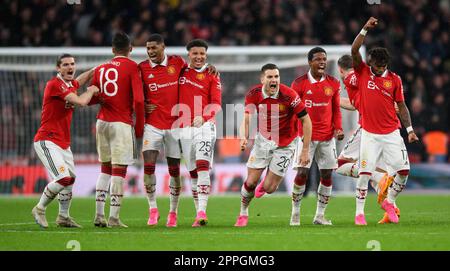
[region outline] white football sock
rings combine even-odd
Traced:
[[[367,194],[368,184],[371,175],[367,175],[363,174],[358,179],[356,189],[356,215],[363,214],[364,214],[364,210],[365,202]]]
[[[198,179],[196,178],[191,178],[191,189],[194,202],[196,212],[197,214],[198,208],[198,198],[197,183]]]
[[[306,185],[296,185],[295,182],[293,186],[292,197],[292,214],[296,214],[300,212],[301,202],[302,199],[305,191],[306,189]]]
[[[180,177],[172,177],[171,175],[170,180],[169,186],[170,190],[170,212],[177,212],[179,200],[179,198],[181,190],[181,181]]]
[[[395,204],[396,199],[398,196],[402,191],[406,185],[408,176],[397,174],[394,179],[391,186],[388,188],[388,192],[387,197],[388,202]]]
[[[119,218],[120,211],[124,188],[123,189],[124,179],[123,177],[116,176],[112,176],[111,178],[110,195],[110,217]]]
[[[72,191],[73,185],[71,185],[64,187],[64,189],[58,194],[59,206],[59,215],[63,216],[64,217],[69,217],[69,211],[71,203],[72,197]]]
[[[144,183],[146,191],[147,198],[149,206],[149,208],[157,208],[156,193],[156,177],[154,174],[148,175],[149,174],[144,174]]]
[[[248,210],[250,203],[254,196],[254,188],[252,191],[248,191],[245,187],[245,181],[241,189],[241,204],[240,215],[243,215],[248,216]]]
[[[104,209],[109,189],[110,183],[111,175],[103,173],[100,173],[96,184],[96,214],[103,215],[104,215]]]
[[[198,171],[197,191],[198,193],[198,212],[202,211],[206,212],[207,204],[210,191],[210,183],[211,185],[209,171]]]
[[[323,216],[324,214],[329,201],[330,195],[331,197],[332,186],[325,186],[320,183],[318,188],[317,197],[318,197],[317,200],[316,217],[317,215],[321,215]]]
[[[48,183],[44,190],[38,204],[38,208],[41,209],[45,210],[46,208],[50,203],[58,194],[60,192],[64,189],[64,186],[63,186],[55,181]]]

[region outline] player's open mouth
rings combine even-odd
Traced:
[[[277,84],[270,84],[269,87],[275,89],[277,86]]]
[[[69,71],[68,70],[67,75],[71,76],[75,73],[73,71]]]

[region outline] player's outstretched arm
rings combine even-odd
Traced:
[[[77,80],[80,86],[81,86],[85,84],[90,81],[93,77],[95,68],[93,68],[81,74],[76,78],[76,82]]]
[[[244,118],[242,123],[240,127],[240,143],[241,151],[244,151],[246,148],[248,143],[249,133],[250,114],[246,112],[245,114],[244,112]]]
[[[356,111],[356,109],[351,103],[349,98],[345,97],[341,97],[340,100],[340,107],[346,110],[352,111]]]
[[[356,68],[360,65],[362,61],[362,57],[360,53],[359,54],[359,50],[362,45],[364,41],[365,35],[366,35],[368,30],[373,28],[378,24],[378,20],[374,17],[370,17],[368,21],[366,23],[363,28],[352,43],[351,52],[352,57],[353,61],[353,67]]]
[[[309,154],[309,148],[311,140],[312,132],[312,123],[310,118],[308,114],[301,116],[300,118],[301,123],[302,121],[303,131],[303,147],[299,158],[300,164],[301,166],[305,166],[309,164],[310,159]]]
[[[419,140],[412,127],[411,119],[409,111],[405,103],[406,102],[398,102],[397,105],[399,110],[399,114],[398,114],[403,125],[405,126],[408,133],[408,142],[411,143],[419,141]]]
[[[86,92],[85,92],[79,96],[74,93],[72,93],[68,94],[65,98],[66,101],[72,104],[80,106],[87,106],[89,103],[94,94],[98,93],[99,92],[99,88],[93,85],[88,87]]]

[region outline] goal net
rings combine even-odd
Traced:
[[[111,48],[79,48],[61,47],[59,48],[0,48],[0,55],[0,193],[36,193],[42,190],[46,183],[47,176],[33,149],[33,139],[40,123],[43,93],[47,81],[56,74],[55,65],[57,56],[68,52],[76,57],[77,75],[112,58]],[[223,89],[222,100],[223,111],[218,118],[213,187],[212,191],[218,193],[239,190],[246,173],[245,163],[249,153],[240,153],[236,139],[242,116],[238,114],[236,108],[243,105],[245,94],[251,86],[259,83],[260,68],[267,63],[273,63],[280,67],[281,82],[289,86],[296,77],[308,72],[307,52],[314,46],[271,46],[269,47],[209,47],[208,52],[208,63],[214,65],[220,71]],[[77,171],[77,179],[86,178],[79,182],[74,192],[79,195],[90,195],[95,187],[96,174],[99,170],[95,145],[95,127],[97,106],[75,109],[72,122],[72,141],[71,148],[74,154]],[[350,46],[322,46],[327,52],[328,61],[327,72],[338,79],[337,62],[339,57],[350,52]],[[138,166],[129,170],[128,193],[142,193],[143,169]],[[342,110],[344,130],[347,138],[356,125],[357,114]],[[158,193],[166,193],[167,189],[165,184],[168,180],[167,168],[160,154],[160,163],[157,168],[158,173],[164,181],[158,188]],[[131,58],[138,63],[147,58],[145,48],[140,47],[133,50]],[[185,47],[168,47],[165,53],[181,55],[187,60],[187,53]],[[351,181],[345,180],[342,189],[336,184],[337,191],[352,191]],[[290,191],[293,173],[290,169],[285,182],[285,191]],[[344,142],[338,142],[337,148],[340,152]],[[184,176],[189,175],[182,166]],[[184,190],[188,191],[189,186],[187,182]],[[347,96],[346,92],[342,91],[341,96]],[[90,183],[83,187],[80,183]]]

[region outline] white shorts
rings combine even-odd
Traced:
[[[346,143],[339,156],[339,158],[344,158],[353,160],[357,161],[359,160],[360,150],[360,146],[361,138],[362,128],[358,125],[357,129],[355,130]]]
[[[285,147],[281,147],[277,146],[275,142],[271,140],[265,139],[262,135],[258,133],[255,139],[253,148],[252,149],[247,163],[247,167],[250,168],[262,169],[268,167],[270,171],[279,176],[284,177],[290,164],[292,161],[295,150],[297,143],[298,138],[294,139],[289,145]]]
[[[181,146],[182,156],[186,163],[187,170],[190,171],[196,169],[196,160],[205,160],[209,162],[211,169],[212,165],[214,152],[214,146],[216,139],[216,127],[214,123],[209,122],[205,122],[200,128],[192,127],[180,128],[180,142]]]
[[[180,159],[181,157],[178,132],[179,129],[168,129],[162,130],[148,124],[145,124],[144,128],[143,143],[142,152],[146,151],[151,150],[161,151],[164,145],[165,157]]]
[[[372,173],[377,166],[377,162],[381,160],[385,163],[390,173],[391,170],[395,172],[402,170],[409,170],[410,168],[407,150],[399,130],[396,130],[392,133],[383,135],[370,133],[362,129],[361,139],[360,160],[360,168],[359,173]]]
[[[309,156],[310,160],[309,164],[304,167],[306,168],[310,168],[312,164],[313,158],[317,164],[319,169],[333,169],[337,168],[337,160],[335,139],[333,138],[328,141],[311,141],[309,151]],[[298,140],[298,142],[294,159],[293,170],[299,168],[300,166],[299,156],[302,150],[303,146],[303,140]]]
[[[347,158],[345,159],[350,159],[355,161],[359,161],[360,155],[361,137],[362,131],[362,127],[358,126],[356,130],[355,130],[345,145],[339,156],[340,159]],[[382,159],[381,160],[381,156],[378,161],[376,163],[376,167],[384,170],[388,172],[390,175],[396,173],[390,167],[386,165]]]
[[[115,165],[132,165],[137,161],[138,157],[134,130],[131,125],[121,122],[106,122],[101,120],[97,120],[96,127],[96,144],[100,162],[110,162]]]
[[[34,148],[38,156],[44,165],[49,175],[53,181],[56,181],[68,177],[75,177],[75,171],[73,155],[70,148],[63,149],[51,141],[44,140],[40,141],[34,142]]]

